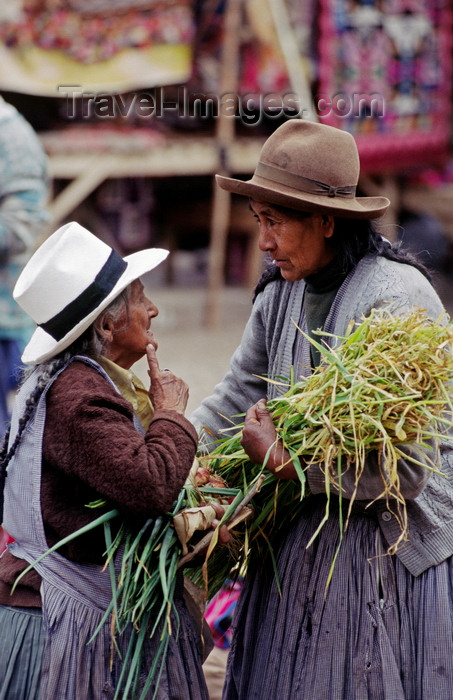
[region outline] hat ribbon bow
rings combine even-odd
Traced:
[[[325,196],[332,198],[337,197],[348,199],[354,199],[356,192],[356,185],[351,185],[339,186],[335,187],[319,181],[315,180],[290,172],[279,167],[259,162],[255,171],[255,175],[297,190],[310,194]]]

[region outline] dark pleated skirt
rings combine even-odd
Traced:
[[[0,700],[41,700],[41,676],[44,642],[41,610],[0,606]],[[168,652],[156,696],[157,700],[208,700],[208,692],[201,662],[202,653],[200,636],[197,628],[183,601],[179,599],[175,600],[176,616],[172,616],[173,629],[174,633],[170,639]],[[106,689],[94,694],[83,692],[83,696],[100,700],[114,694]],[[149,642],[148,647],[148,662],[152,664],[154,643]],[[79,669],[80,685],[84,682],[84,669]],[[81,697],[65,697],[61,700],[81,700]],[[147,677],[149,666],[145,664],[143,680]],[[62,674],[69,660],[59,668]],[[121,672],[121,662],[118,662],[117,674]],[[153,689],[146,697],[151,697],[154,693]],[[50,700],[58,700],[55,696]]]
[[[229,656],[223,700],[453,700],[453,566],[451,558],[414,578],[395,556],[385,555],[386,546],[377,523],[367,512],[354,512],[342,541],[330,585],[326,588],[329,572],[339,541],[339,515],[332,513],[314,543],[307,549],[308,543],[325,513],[325,498],[313,497],[307,500],[304,512],[283,541],[276,557],[281,586],[279,595],[271,565],[251,571],[236,609],[233,642]]]
[[[44,646],[41,611],[37,609],[19,608],[0,606],[0,700],[39,700],[43,644]]]
[[[181,597],[175,600],[176,615],[172,617],[173,632],[170,641],[164,672],[161,679],[157,696],[157,700],[196,700],[210,700],[202,666],[202,644],[199,630]]]

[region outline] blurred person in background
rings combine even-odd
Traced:
[[[5,432],[9,419],[8,397],[17,387],[21,354],[35,327],[33,321],[27,316],[13,299],[12,292],[19,273],[34,249],[48,219],[46,207],[48,189],[46,156],[37,135],[31,126],[17,110],[0,96],[0,437]]]

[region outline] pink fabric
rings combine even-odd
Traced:
[[[0,555],[4,552],[6,548],[9,543],[15,541],[10,536],[3,528],[0,524]]]
[[[239,597],[242,585],[241,580],[234,583],[228,581],[225,584],[208,603],[205,614],[205,618],[211,630],[215,646],[224,649],[228,649],[231,644],[231,634],[230,627],[235,606]]]

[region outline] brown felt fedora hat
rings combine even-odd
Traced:
[[[356,191],[360,170],[358,150],[353,136],[347,132],[333,127],[300,119],[293,119],[282,124],[264,143],[253,177],[247,181],[216,175],[217,182],[221,188],[260,201],[306,211],[325,211],[335,216],[353,218],[375,218],[383,215],[391,202],[385,197],[356,197]]]

